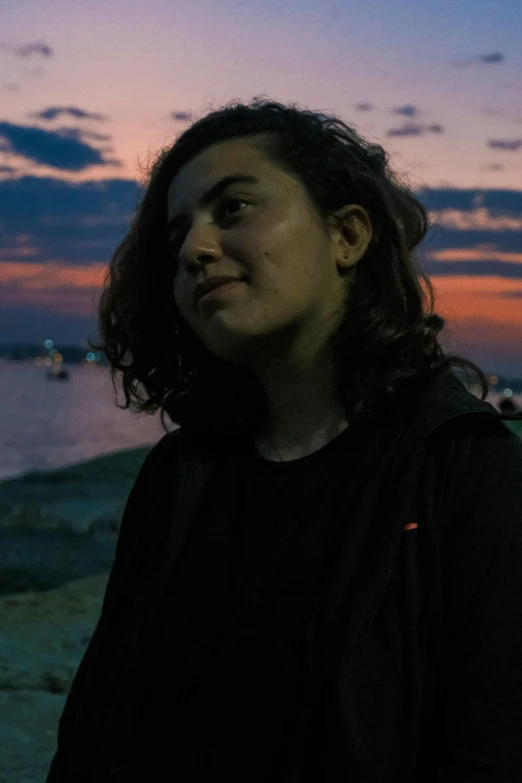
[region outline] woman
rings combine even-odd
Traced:
[[[382,147],[367,143],[341,120],[256,98],[248,105],[233,103],[198,120],[156,158],[131,229],[114,254],[98,311],[104,349],[115,373],[121,370],[127,409],[133,397],[137,411],[160,411],[181,427],[165,435],[146,457],[127,502],[100,619],[71,688],[59,726],[58,747],[47,781],[196,780],[222,775],[229,781],[438,781],[522,781],[522,443],[486,399],[489,380],[473,362],[445,353],[437,340],[445,321],[433,311],[433,291],[413,255],[428,229],[426,210],[392,172]],[[480,401],[452,374],[452,366],[475,369],[483,383]],[[431,296],[427,308],[420,278]]]

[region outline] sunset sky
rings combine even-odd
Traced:
[[[172,143],[193,120],[233,99],[249,100],[256,95],[337,115],[370,141],[381,144],[389,154],[392,167],[409,182],[429,212],[433,225],[422,244],[423,266],[435,286],[435,310],[448,320],[450,339],[442,338],[445,348],[465,355],[486,371],[522,376],[522,17],[519,0],[461,0],[457,3],[417,0],[299,0],[212,0],[128,2],[19,0],[0,9],[0,343],[40,343],[51,338],[58,348],[96,336],[95,309],[110,256],[124,235],[135,208],[141,174],[161,148]]]

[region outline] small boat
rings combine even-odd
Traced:
[[[46,377],[49,379],[69,379],[69,372],[62,367],[57,365],[51,369],[47,370]]]

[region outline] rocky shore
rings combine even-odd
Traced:
[[[58,722],[73,678],[99,618],[124,507],[136,476],[151,446],[117,452],[49,473],[33,473],[0,482],[0,783],[44,783],[56,747]]]

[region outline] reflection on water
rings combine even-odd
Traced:
[[[124,404],[123,391],[118,391],[118,399],[114,402],[109,370],[96,366],[68,365],[69,379],[46,379],[46,368],[36,366],[31,363],[2,361],[0,369],[0,480],[35,470],[47,471],[73,464],[113,451],[156,443],[164,434],[159,413],[152,415],[140,415],[118,408],[116,403]],[[166,424],[169,430],[177,429],[166,416]]]
[[[46,378],[46,369],[29,362],[17,362],[1,361],[0,366],[0,480],[22,474],[32,470],[52,470],[118,450],[155,444],[164,434],[159,412],[153,415],[137,414],[117,408],[116,401],[123,405],[124,399],[121,389],[115,402],[108,368],[96,366],[67,365],[69,377],[63,380]],[[492,391],[486,399],[498,409],[504,397],[499,392]],[[512,399],[515,405],[522,409],[522,380]],[[481,386],[471,385],[468,389],[480,399]],[[178,428],[166,416],[166,425],[169,431]]]

